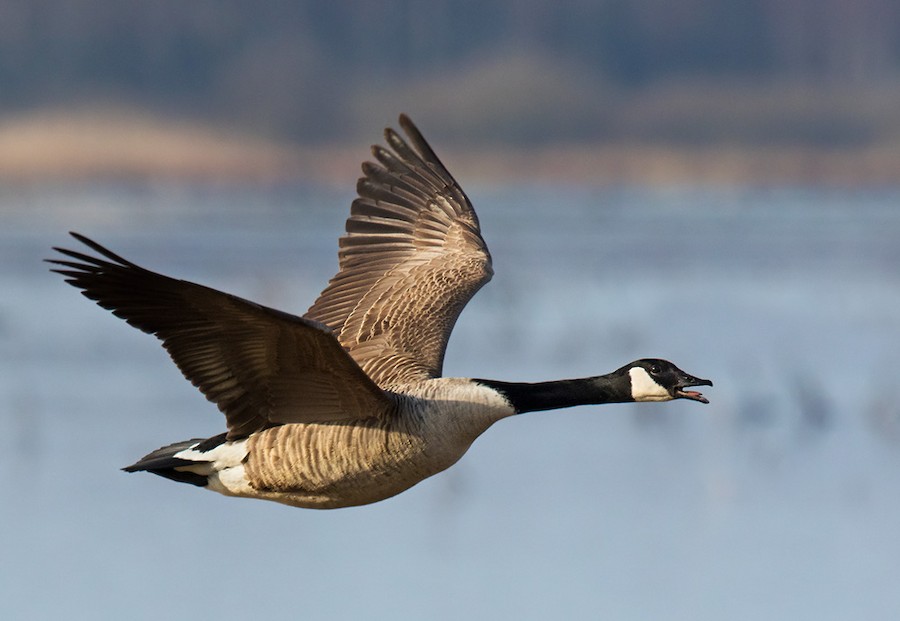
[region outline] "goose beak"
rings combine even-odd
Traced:
[[[712,381],[705,379],[701,379],[684,373],[674,388],[673,393],[674,398],[681,398],[693,400],[706,404],[710,402],[701,393],[696,391],[685,390],[683,388],[699,386],[713,386]]]

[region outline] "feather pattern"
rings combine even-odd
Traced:
[[[81,289],[83,294],[140,330],[157,336],[185,377],[226,415],[229,439],[241,438],[273,425],[288,423],[342,421],[389,417],[395,408],[394,398],[377,387],[341,347],[326,326],[193,283],[164,276],[135,265],[82,235],[71,234],[104,258],[60,248],[55,249],[73,260],[52,260],[69,283]]]
[[[357,189],[359,197],[353,202],[339,250],[340,270],[304,317],[327,325],[368,376],[382,387],[440,376],[447,342],[456,320],[466,303],[492,277],[491,259],[470,201],[409,119],[403,114],[399,120],[409,142],[389,128],[384,132],[389,149],[375,145],[372,152],[378,163],[366,162]]]

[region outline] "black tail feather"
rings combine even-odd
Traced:
[[[126,472],[137,472],[144,471],[179,482],[188,483],[198,486],[205,487],[208,482],[207,476],[187,471],[175,469],[190,466],[195,466],[199,462],[174,457],[179,452],[192,447],[201,452],[211,450],[225,441],[226,435],[225,433],[206,439],[195,439],[174,443],[160,448],[146,455],[132,465],[122,468]]]
[[[170,468],[167,469],[148,469],[144,471],[178,482],[187,483],[200,487],[206,487],[208,484],[208,476],[186,471],[180,471]]]

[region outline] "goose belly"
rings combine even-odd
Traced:
[[[449,467],[462,457],[477,437],[495,422],[514,413],[509,403],[496,391],[463,379],[439,378],[414,387],[402,387],[397,393],[405,395],[399,412],[389,420],[372,419],[347,423],[287,424],[253,434],[247,440],[247,454],[241,464],[211,477],[210,488],[225,494],[271,500],[294,506],[325,509],[368,504],[388,498]]]
[[[248,442],[248,455],[242,466],[246,484],[233,486],[225,493],[266,499],[305,508],[334,508],[372,503],[400,493],[424,479],[448,467],[462,456],[468,446],[461,446],[457,451],[429,450],[429,442],[421,430],[414,431],[386,427],[375,420],[361,424],[296,424],[279,426],[251,436]]]

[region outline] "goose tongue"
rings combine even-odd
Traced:
[[[682,398],[693,400],[706,404],[709,403],[708,399],[703,396],[700,392],[694,391],[679,390],[676,391],[676,396]]]

